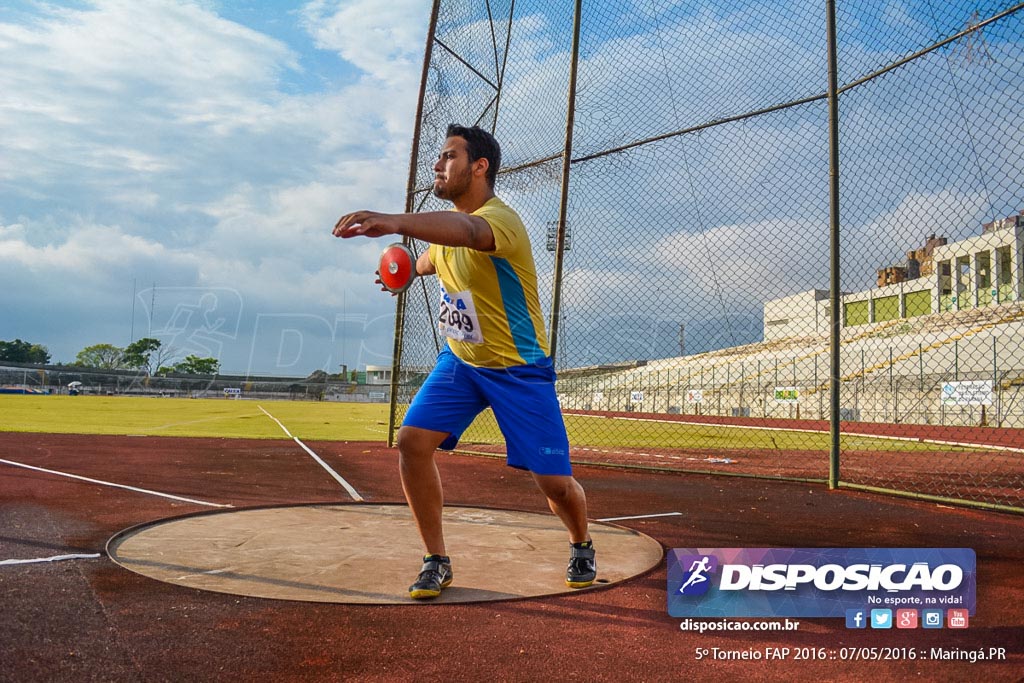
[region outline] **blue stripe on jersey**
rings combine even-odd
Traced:
[[[507,259],[491,256],[491,260],[495,267],[500,291],[514,343],[520,355],[526,363],[534,363],[546,357],[537,340],[533,321],[528,309],[522,284],[517,274]]]

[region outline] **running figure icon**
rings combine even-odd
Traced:
[[[701,583],[706,582],[709,578],[704,574],[710,570],[708,556],[704,556],[699,560],[695,560],[691,565],[689,569],[690,575],[688,579],[683,583],[679,590],[680,593],[684,593],[688,587]]]

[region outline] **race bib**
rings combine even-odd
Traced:
[[[482,333],[471,293],[467,290],[462,292],[449,294],[443,286],[440,290],[441,296],[439,309],[438,326],[442,334],[456,341],[479,344],[484,343]]]

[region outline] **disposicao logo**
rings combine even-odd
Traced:
[[[688,566],[681,585],[678,590],[680,594],[688,596],[704,595],[711,586],[711,575],[716,571],[718,564],[717,558],[712,555],[692,555],[680,557],[679,560],[684,567]]]
[[[719,548],[715,549],[673,549],[668,556],[668,610],[670,615],[680,617],[850,617],[854,610],[868,614],[896,609],[957,608],[973,615],[975,604],[975,555],[972,549],[866,548]],[[891,628],[891,619],[888,626],[871,621],[873,627]]]

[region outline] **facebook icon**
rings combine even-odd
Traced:
[[[846,627],[860,629],[867,627],[866,611],[862,609],[846,609]]]

